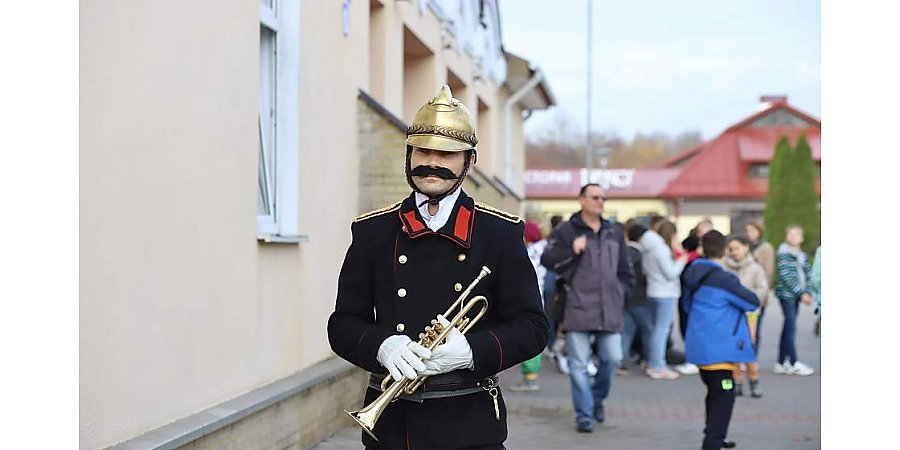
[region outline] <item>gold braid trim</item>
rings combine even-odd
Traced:
[[[412,124],[407,131],[407,135],[426,134],[430,134],[437,135],[465,142],[473,146],[473,147],[477,144],[478,140],[474,134],[462,132],[454,129],[433,125]]]
[[[475,202],[476,209],[481,210],[481,211],[495,216],[510,222],[515,223],[519,223],[522,219],[518,216],[510,213],[479,202]]]
[[[355,218],[353,222],[355,223],[382,215],[392,212],[400,207],[402,201],[399,201],[389,206],[374,210],[363,214]]]

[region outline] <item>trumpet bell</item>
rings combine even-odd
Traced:
[[[376,415],[368,415],[364,413],[360,414],[361,410],[351,412],[346,410],[343,411],[350,416],[365,432],[377,442],[380,440],[373,434],[373,429],[378,416]]]

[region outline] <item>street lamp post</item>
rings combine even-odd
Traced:
[[[590,176],[592,168],[592,156],[593,150],[592,146],[591,133],[592,91],[592,9],[592,0],[587,0],[588,11],[587,16],[587,98],[587,111],[586,132],[585,167],[587,172],[588,182],[590,182]]]

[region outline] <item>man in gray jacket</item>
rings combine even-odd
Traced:
[[[608,395],[616,369],[623,358],[620,335],[623,325],[624,296],[636,282],[622,230],[602,218],[605,192],[598,184],[591,183],[582,187],[579,196],[581,210],[553,231],[541,259],[541,264],[557,273],[566,280],[569,288],[565,311],[561,327],[565,332],[573,402],[578,432],[592,432],[595,421],[602,423],[605,419],[603,402]],[[591,387],[587,368],[589,359],[596,354],[600,362],[595,380]]]

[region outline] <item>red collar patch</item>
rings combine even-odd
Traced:
[[[436,234],[449,239],[466,249],[470,248],[474,221],[474,200],[461,191],[459,197],[445,225],[436,232],[429,229],[425,224],[418,210],[415,200],[415,193],[411,194],[408,198],[403,201],[398,212],[400,220],[403,224],[403,230],[409,237],[414,239],[427,234]]]

